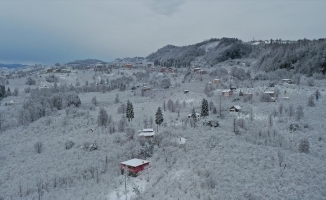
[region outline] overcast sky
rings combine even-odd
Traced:
[[[64,63],[78,59],[94,58],[109,61],[118,58],[141,56],[145,56],[168,44],[180,46],[197,43],[209,38],[236,37],[244,41],[249,41],[253,39],[286,39],[295,40],[303,38],[314,39],[326,37],[326,27],[325,23],[326,15],[326,0],[280,0],[194,0],[190,1],[182,0],[99,0],[88,1],[84,0],[44,0],[40,1],[26,0],[0,0],[0,63],[24,63],[28,64],[39,63],[45,64]]]

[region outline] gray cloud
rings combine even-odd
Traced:
[[[150,0],[148,3],[148,4],[153,11],[160,14],[165,15],[171,15],[177,12],[179,8],[182,4],[185,4],[185,0]]]
[[[326,1],[281,1],[277,0],[267,1],[247,0],[249,1],[222,0],[184,1],[174,0],[160,1],[156,0],[118,1],[76,1],[72,0],[62,1],[40,1],[36,0],[20,1],[0,1],[0,62],[6,61],[52,63],[58,62],[65,63],[76,59],[93,58],[109,61],[119,57],[146,56],[167,44],[182,45],[187,45],[202,41],[209,38],[234,37],[247,41],[253,39],[273,39],[277,38],[297,40],[304,37],[310,39],[325,37],[326,29],[324,25]]]

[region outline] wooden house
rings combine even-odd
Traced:
[[[121,163],[120,168],[121,166],[121,174],[124,174],[125,170],[128,170],[129,174],[133,176],[137,176],[137,174],[145,169],[149,166],[150,162],[145,160],[135,158],[130,160],[122,162]]]

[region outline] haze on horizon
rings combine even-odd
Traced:
[[[29,64],[40,63],[45,64],[64,63],[78,59],[92,58],[110,61],[116,58],[146,56],[167,44],[171,44],[179,46],[193,44],[210,38],[235,37],[247,42],[253,39],[283,39],[296,40],[304,38],[311,39],[325,38],[326,29],[323,22],[326,17],[326,1],[320,0],[307,1],[303,0],[296,1],[292,0],[283,1],[275,0],[251,0],[245,1],[233,0],[229,1],[223,0],[213,1],[209,0],[201,1],[169,0],[165,1],[155,0],[145,0],[133,1],[129,0],[117,1],[113,0],[105,1],[96,0],[92,1],[79,1],[71,0],[61,1],[47,0],[43,1],[25,0],[15,0],[11,1],[0,1],[0,63],[20,63]]]

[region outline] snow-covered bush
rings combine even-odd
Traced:
[[[93,151],[98,149],[98,147],[97,143],[94,142],[94,143],[85,142],[83,145],[83,149],[89,151]]]
[[[315,106],[314,97],[312,94],[311,96],[309,96],[307,105],[311,107],[314,107]]]
[[[35,85],[36,83],[36,81],[30,77],[28,77],[26,83],[28,85]]]
[[[301,153],[309,153],[309,150],[310,146],[308,138],[304,138],[300,140],[298,151]]]
[[[54,82],[58,82],[58,77],[57,77],[54,75],[50,75],[45,78],[47,82],[53,83]]]
[[[69,140],[67,141],[66,141],[65,145],[65,149],[69,150],[70,149],[74,146],[75,143],[73,141]]]

